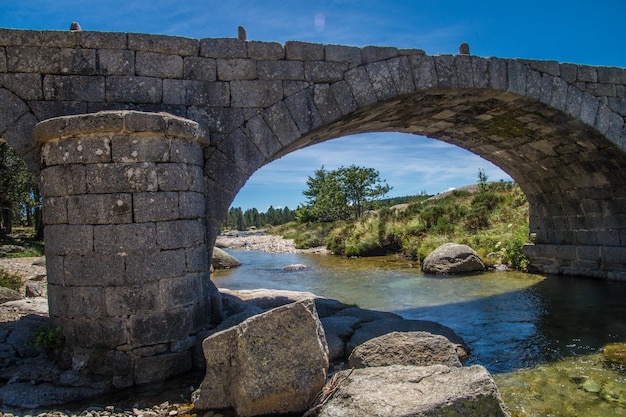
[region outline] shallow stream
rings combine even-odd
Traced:
[[[242,262],[242,267],[213,273],[214,283],[220,288],[239,289],[267,288],[306,291],[366,308],[395,312],[407,319],[433,320],[450,327],[463,338],[473,351],[467,364],[482,364],[493,374],[512,416],[626,416],[626,374],[607,365],[598,351],[608,343],[626,342],[626,283],[526,274],[515,272],[490,272],[466,276],[444,277],[427,276],[407,261],[393,257],[349,259],[330,255],[298,254],[269,254],[264,252],[227,250]],[[291,264],[306,264],[308,269],[285,272],[282,267]]]

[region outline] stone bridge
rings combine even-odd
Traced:
[[[435,138],[464,148],[498,165],[520,185],[530,204],[529,225],[535,243],[525,249],[538,271],[626,280],[626,69],[542,61],[480,57],[463,54],[428,56],[422,50],[387,47],[354,47],[289,41],[284,44],[236,39],[197,39],[127,33],[27,31],[2,29],[0,33],[0,136],[22,154],[34,173],[41,173],[50,293],[51,317],[64,327],[72,344],[90,349],[103,343],[130,360],[132,370],[118,384],[155,380],[144,363],[160,356],[179,364],[195,334],[220,314],[208,276],[207,258],[221,222],[236,194],[256,170],[276,159],[304,147],[346,135],[367,132],[403,132]]]

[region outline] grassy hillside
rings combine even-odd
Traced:
[[[356,222],[342,222],[315,224],[291,222],[273,229],[272,233],[295,239],[297,246],[301,248],[324,245],[337,254],[349,256],[365,256],[399,254],[420,262],[433,250],[443,243],[450,242],[467,244],[476,250],[487,264],[503,263],[517,269],[524,269],[528,263],[521,251],[522,245],[528,241],[528,205],[525,197],[517,185],[509,182],[480,184],[429,198],[422,196],[407,199],[405,203],[387,207],[368,213]]]

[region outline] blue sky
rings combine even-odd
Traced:
[[[468,42],[473,55],[552,60],[582,64],[626,67],[626,0],[566,1],[514,1],[362,0],[271,1],[255,0],[187,0],[183,1],[137,0],[0,0],[0,27],[26,29],[67,30],[72,21],[78,21],[84,30],[151,33],[197,38],[236,37],[238,25],[245,26],[249,40],[285,42],[291,40],[359,46],[373,45],[424,49],[428,54],[457,53],[459,43]],[[459,148],[434,140],[412,135],[384,133],[359,135],[337,139],[294,152],[262,168],[253,175],[232,204],[244,209],[254,207],[263,211],[269,206],[295,208],[306,201],[302,194],[308,176],[322,166],[332,169],[353,164],[377,169],[393,188],[389,196],[413,195],[425,191],[430,194],[476,182],[479,168],[484,169],[490,180],[509,179],[506,173],[479,157]]]

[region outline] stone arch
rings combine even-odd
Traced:
[[[0,88],[0,138],[6,141],[25,161],[29,169],[36,175],[39,173],[39,149],[31,140],[31,133],[38,121],[30,110],[27,104],[14,93],[5,88]]]
[[[459,146],[488,160],[501,168],[519,183],[530,203],[530,228],[536,245],[527,249],[542,272],[600,276],[625,277],[618,260],[626,243],[626,231],[618,218],[624,211],[626,155],[624,151],[624,118],[599,98],[558,76],[561,66],[557,63],[532,64],[516,60],[487,59],[465,56],[432,57],[413,55],[373,62],[347,71],[341,81],[313,84],[264,109],[250,118],[225,141],[239,156],[232,159],[247,161],[239,178],[226,182],[233,185],[234,193],[227,193],[229,203],[252,172],[267,163],[294,150],[330,139],[355,133],[395,131],[426,136]],[[224,155],[233,155],[225,147]]]

